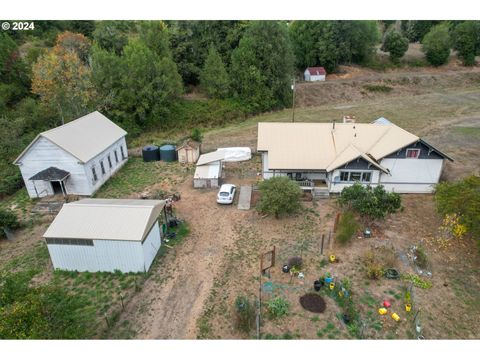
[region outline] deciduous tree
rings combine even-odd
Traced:
[[[443,65],[447,62],[450,55],[451,43],[448,26],[447,24],[441,24],[433,27],[424,37],[422,43],[422,51],[425,53],[427,61],[431,64],[435,66]]]
[[[398,62],[400,58],[404,55],[408,48],[409,43],[407,38],[402,36],[399,32],[394,29],[390,29],[386,34],[382,46],[382,51],[389,52],[390,59],[394,62]]]

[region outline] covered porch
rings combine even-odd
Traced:
[[[54,167],[50,167],[41,171],[29,178],[30,181],[32,181],[37,197],[41,197],[51,195],[61,194],[65,197],[67,194],[65,183],[67,179],[70,175],[70,173],[64,170]],[[43,186],[37,186],[40,181]]]

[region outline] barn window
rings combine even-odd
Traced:
[[[418,158],[420,154],[420,149],[407,149],[406,152],[406,158]]]
[[[111,157],[109,154],[107,157],[109,165],[109,167],[111,170],[113,166],[112,165]]]
[[[116,163],[118,164],[119,161],[118,158],[117,150],[114,150],[114,154]]]
[[[60,238],[48,238],[47,240],[46,238],[46,243],[52,245],[50,244],[59,245],[70,245],[89,246],[93,246],[93,240],[87,239],[80,239]]]
[[[103,165],[103,161],[104,160],[100,161],[100,165],[101,169],[103,175],[105,175],[106,171],[105,173],[104,163]]]
[[[92,166],[91,170],[92,170],[93,180],[95,183],[98,179],[96,172],[95,166]]]
[[[123,146],[120,146],[121,156],[122,156],[122,160],[126,159],[124,152]]]

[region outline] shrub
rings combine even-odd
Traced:
[[[270,317],[270,318],[274,319],[282,317],[289,314],[290,305],[289,303],[286,299],[279,297],[277,297],[267,302],[267,311]]]
[[[253,326],[255,322],[255,310],[253,306],[250,302],[247,297],[243,296],[238,296],[235,301],[236,319],[236,328],[240,331],[245,333],[249,333]]]
[[[436,192],[435,196],[437,211],[445,217],[444,222],[444,226],[450,227],[455,238],[458,240],[465,232],[478,239],[477,243],[480,249],[480,176],[471,176],[453,183],[443,182],[436,186]]]
[[[389,52],[390,58],[393,62],[397,62],[405,53],[408,49],[409,44],[408,39],[402,36],[397,30],[391,29],[386,33],[382,47],[382,51]]]
[[[17,216],[13,211],[6,209],[0,209],[0,229],[2,233],[1,235],[3,236],[7,230],[13,230],[19,228],[20,224],[18,220]]]
[[[283,176],[271,178],[260,183],[259,188],[261,196],[257,204],[257,209],[260,213],[271,214],[278,218],[284,215],[292,214],[298,211],[301,208],[300,199],[302,191],[298,185],[287,177]]]
[[[392,87],[384,85],[366,85],[362,87],[371,92],[381,92],[388,93],[392,91],[393,89]]]
[[[365,268],[365,273],[367,278],[372,280],[376,280],[382,277],[384,273],[384,267],[377,258],[376,253],[372,250],[368,250],[370,251],[366,251],[363,255],[363,261]]]
[[[203,136],[201,132],[198,128],[193,128],[190,137],[191,139],[198,142],[202,142]]]
[[[338,223],[338,226],[336,234],[336,240],[340,242],[343,245],[347,244],[351,239],[358,229],[359,225],[357,222],[353,213],[349,211],[347,211],[342,214]]]
[[[458,56],[463,62],[464,66],[471,66],[475,64],[475,56],[477,52],[478,41],[477,38],[479,30],[479,26],[480,22],[472,21],[465,21],[456,27],[453,33],[454,44],[454,48],[457,50]]]
[[[384,218],[388,214],[396,212],[397,210],[401,208],[401,199],[399,195],[395,193],[388,193],[381,184],[373,188],[370,186],[364,186],[359,183],[355,183],[354,185],[344,188],[341,193],[339,200],[340,205],[348,207],[358,212],[363,217],[367,218],[367,220],[380,219]]]
[[[432,28],[429,33],[426,34],[422,42],[422,50],[425,54],[427,61],[431,64],[435,66],[443,65],[447,62],[450,55],[451,41],[448,27],[445,23],[440,25],[437,25]]]
[[[298,256],[293,256],[295,257],[292,257],[287,260],[287,264],[290,268],[295,267],[299,268],[300,269],[302,268],[303,262],[302,258]]]

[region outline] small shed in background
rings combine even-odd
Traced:
[[[309,82],[320,81],[325,81],[326,79],[326,70],[322,67],[309,67],[305,70],[304,75],[305,82],[306,81],[311,81]]]
[[[196,163],[200,155],[200,143],[189,139],[184,142],[181,146],[177,147],[177,151],[178,161],[183,164],[191,164]]]
[[[216,150],[218,151],[202,154],[198,159],[193,181],[194,188],[218,188],[221,184],[221,180],[223,176],[223,163],[225,156],[225,152],[221,150]]]

